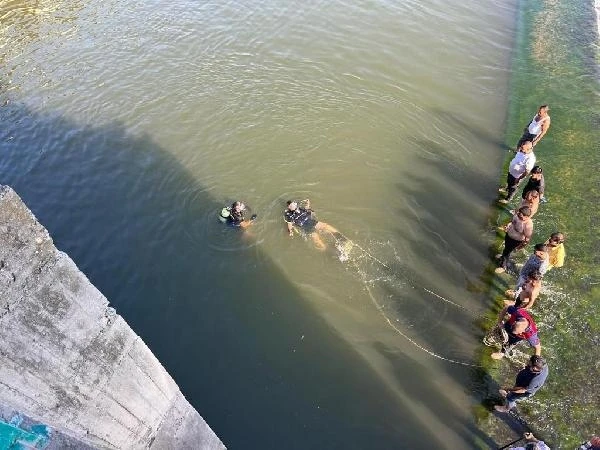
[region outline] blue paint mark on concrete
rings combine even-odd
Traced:
[[[0,450],[15,450],[38,449],[44,449],[49,443],[51,432],[51,428],[42,424],[32,425],[28,431],[20,427],[24,418],[18,414],[11,418],[9,422],[0,421]]]

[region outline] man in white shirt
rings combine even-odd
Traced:
[[[536,160],[535,154],[533,152],[533,144],[529,141],[525,141],[521,146],[513,159],[510,163],[507,178],[507,186],[506,188],[507,198],[499,201],[502,203],[508,203],[512,198],[521,180],[531,171],[535,164]]]

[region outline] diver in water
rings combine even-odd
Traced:
[[[251,219],[246,219],[246,213],[247,209],[245,204],[240,201],[234,201],[230,207],[223,208],[220,214],[220,219],[222,222],[234,227],[246,228],[252,224],[258,215],[254,214],[249,218]]]
[[[298,227],[311,237],[316,247],[322,251],[327,247],[318,234],[324,232],[328,232],[337,240],[346,240],[336,228],[324,222],[317,220],[314,215],[314,211],[310,207],[310,201],[307,199],[300,202],[291,200],[287,201],[287,207],[284,212],[284,219],[287,225],[288,232],[290,237],[294,235],[294,226]]]

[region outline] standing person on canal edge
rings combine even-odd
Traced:
[[[547,247],[549,256],[549,265],[548,270],[555,267],[558,268],[563,266],[566,254],[564,247],[564,242],[565,238],[563,233],[555,232],[550,237],[546,242]]]
[[[287,207],[284,211],[284,221],[286,222],[288,233],[291,238],[294,234],[294,226],[298,227],[311,237],[316,247],[322,251],[327,247],[318,234],[323,232],[327,232],[331,234],[335,237],[343,238],[337,229],[327,223],[317,220],[312,209],[310,209],[310,201],[307,199],[299,203],[299,202],[292,200],[287,201]]]
[[[513,217],[510,223],[508,223],[504,229],[506,232],[503,252],[496,257],[499,259],[499,267],[495,269],[495,273],[502,273],[507,270],[510,254],[515,250],[525,247],[528,243],[533,233],[533,222],[531,218],[531,211],[529,207],[525,206],[520,208]]]
[[[505,305],[513,305],[518,308],[522,308],[528,310],[532,308],[540,292],[542,284],[542,276],[539,271],[530,272],[525,282],[515,290],[510,290],[506,291],[506,295],[511,299],[505,301]]]
[[[547,378],[549,371],[548,366],[543,358],[537,355],[533,355],[526,366],[517,374],[514,387],[499,390],[500,395],[506,399],[506,405],[496,405],[495,410],[499,412],[508,412],[516,406],[516,402],[532,396],[543,386]]]
[[[543,169],[538,165],[537,165],[532,168],[530,177],[522,192],[522,198],[525,198],[527,193],[535,189],[539,194],[540,198],[540,202],[545,203],[546,201],[544,196],[545,188],[545,181],[543,173]]]
[[[507,184],[505,188],[500,188],[499,191],[502,192],[506,191],[506,198],[498,201],[505,204],[510,202],[520,182],[534,167],[536,160],[535,154],[533,152],[533,146],[530,141],[526,141],[520,145],[517,153],[511,161],[509,165],[507,176]]]
[[[531,347],[533,347],[536,355],[541,355],[541,344],[539,339],[535,322],[527,310],[522,308],[518,308],[514,306],[508,306],[501,311],[499,315],[498,326],[504,328],[508,336],[508,341],[503,344],[500,352],[491,353],[492,358],[498,360],[504,358],[505,355],[510,352],[513,346],[523,340],[527,340]]]
[[[519,277],[517,283],[517,288],[523,285],[531,272],[537,271],[542,276],[544,276],[548,269],[549,265],[549,259],[546,244],[536,244],[534,248],[534,253],[530,256],[521,269],[519,273]]]
[[[517,144],[517,149],[526,141],[530,141],[534,147],[543,137],[549,129],[551,120],[549,114],[549,105],[541,105],[538,110],[538,111],[529,124],[524,130],[522,136]]]

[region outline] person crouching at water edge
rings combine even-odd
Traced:
[[[496,405],[495,410],[499,412],[508,412],[516,406],[516,402],[533,396],[544,384],[548,376],[549,370],[548,366],[543,358],[537,355],[533,355],[526,366],[517,374],[514,387],[501,389],[499,391],[500,395],[506,399],[506,405]]]
[[[527,340],[530,346],[534,348],[535,355],[541,355],[541,344],[539,339],[535,322],[527,310],[522,308],[518,308],[514,306],[508,306],[502,310],[499,315],[498,326],[504,328],[508,336],[508,342],[504,343],[500,352],[491,353],[491,357],[498,360],[504,358],[504,356],[512,350],[512,347],[523,340]]]
[[[250,219],[246,219],[246,213],[247,209],[245,204],[240,201],[234,201],[230,207],[226,207],[222,209],[220,216],[220,220],[225,223],[231,226],[235,227],[246,228],[252,224],[257,217],[257,215],[253,214]]]
[[[510,254],[515,250],[523,248],[528,244],[533,233],[533,222],[531,218],[531,211],[529,207],[525,206],[520,208],[513,216],[511,222],[501,229],[506,232],[503,252],[496,256],[499,260],[499,267],[495,269],[495,273],[502,273],[506,271],[508,267],[509,259]]]
[[[291,238],[294,234],[294,226],[298,227],[311,237],[316,247],[322,251],[327,247],[320,237],[318,233],[327,232],[335,236],[342,236],[337,229],[326,223],[317,220],[314,215],[314,211],[310,209],[310,201],[307,199],[300,204],[296,201],[291,200],[287,201],[287,207],[284,213],[284,219],[287,225],[288,234]]]
[[[535,154],[533,152],[533,144],[529,141],[525,141],[519,148],[518,152],[510,162],[507,177],[507,186],[499,189],[500,193],[506,191],[506,198],[499,200],[499,202],[505,204],[511,201],[516,190],[520,182],[534,167],[536,160]]]

